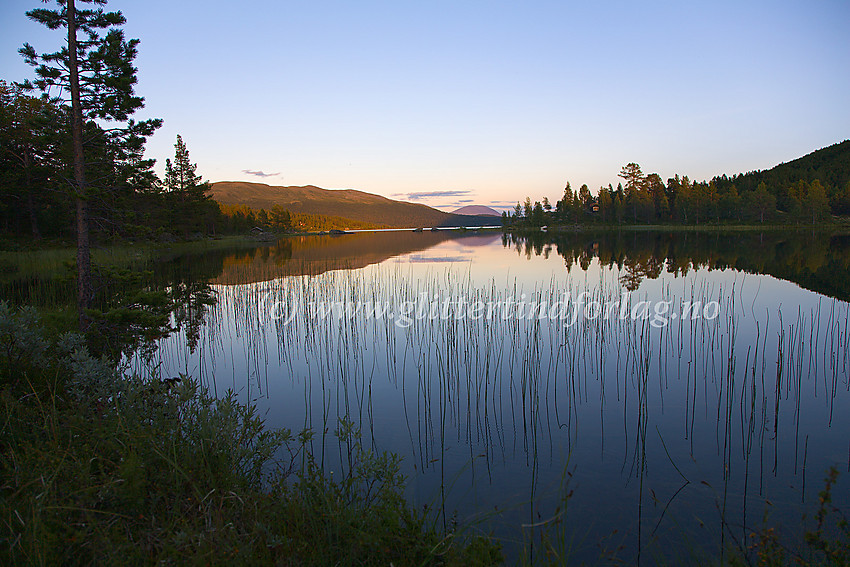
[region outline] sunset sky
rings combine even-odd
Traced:
[[[448,209],[470,203],[504,207],[523,199],[559,198],[566,182],[592,188],[617,182],[620,168],[632,160],[665,179],[677,173],[697,179],[770,167],[850,137],[850,4],[846,0],[801,2],[439,2],[259,2],[217,3],[194,1],[111,1],[107,8],[125,13],[127,37],[140,38],[137,93],[147,99],[139,117],[163,117],[164,125],[148,143],[148,155],[157,159],[160,174],[179,132],[204,178],[356,189]],[[4,0],[0,6],[0,78],[16,82],[34,76],[16,51],[27,40],[40,52],[55,51],[62,37],[27,20],[23,12],[43,4],[34,0]]]

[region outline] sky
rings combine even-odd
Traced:
[[[137,93],[147,101],[137,118],[160,117],[165,122],[146,145],[160,175],[180,133],[200,174],[209,181],[239,180],[281,185],[313,185],[330,189],[351,188],[450,210],[468,203],[504,209],[525,198],[558,200],[568,180],[574,188],[616,185],[621,166],[633,161],[666,179],[678,173],[697,180],[771,167],[850,137],[850,3],[845,0],[796,2],[770,1],[653,2],[480,1],[244,1],[233,3],[187,0],[111,0],[107,8],[124,12],[126,37],[139,38]],[[26,19],[25,11],[44,5],[36,0],[4,0],[0,5],[0,79],[19,81],[34,76],[16,50],[27,41],[41,53],[56,50],[63,37]]]

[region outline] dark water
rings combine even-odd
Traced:
[[[661,557],[674,561],[718,554],[724,546],[746,545],[752,529],[760,527],[765,513],[791,538],[799,535],[802,514],[813,512],[829,466],[844,472],[832,497],[839,507],[850,504],[850,277],[850,243],[846,237],[817,234],[669,234],[636,232],[512,237],[494,233],[424,232],[291,238],[257,250],[170,261],[168,271],[201,266],[219,302],[194,307],[181,331],[161,343],[153,361],[134,360],[134,368],[155,368],[163,374],[189,373],[220,393],[232,387],[242,400],[257,404],[271,426],[316,431],[312,450],[333,471],[343,454],[332,433],[343,415],[355,421],[368,445],[403,455],[411,502],[443,510],[439,521],[460,520],[503,539],[509,552],[539,553],[541,534],[565,545],[574,560],[593,561],[607,557],[652,564]]]

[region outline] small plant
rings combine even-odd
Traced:
[[[6,301],[1,301],[0,306],[0,376],[3,382],[13,381],[25,367],[45,364],[45,356],[48,346],[42,335],[40,322],[36,310],[30,307],[24,307],[17,309],[9,305]]]
[[[832,504],[832,490],[837,481],[839,473],[835,467],[831,467],[825,480],[825,487],[819,494],[819,505],[815,516],[816,520],[816,526],[814,530],[805,532],[805,542],[817,561],[829,565],[850,565],[850,529],[847,517],[844,512]],[[834,517],[834,522],[831,527],[828,521]]]
[[[790,542],[784,541],[776,527],[767,525],[767,515],[763,521],[765,528],[751,533],[752,543],[729,557],[729,564],[737,566],[748,565],[756,565],[760,567],[780,567],[790,564],[810,566],[816,565],[833,566],[843,566],[850,565],[850,530],[845,512],[832,504],[832,493],[838,478],[838,470],[831,466],[824,481],[824,487],[819,494],[818,505],[815,515],[815,525],[813,529],[804,531],[800,549],[795,549]]]

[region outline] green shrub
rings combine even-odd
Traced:
[[[0,302],[0,479],[0,563],[12,565],[94,564],[150,564],[411,565],[494,564],[502,560],[498,547],[487,539],[435,531],[424,512],[410,509],[403,497],[404,484],[397,456],[365,450],[353,422],[343,420],[337,433],[349,456],[341,479],[326,475],[308,450],[311,432],[267,431],[253,406],[239,403],[232,391],[217,399],[188,377],[165,381],[120,376],[107,359],[91,357],[81,336],[68,333],[51,342],[45,339],[34,312],[12,309]]]

